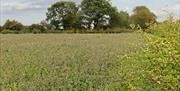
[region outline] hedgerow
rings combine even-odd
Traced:
[[[126,84],[126,89],[133,90],[140,90],[144,89],[148,90],[173,91],[178,91],[180,88],[180,84],[179,86],[180,80],[180,23],[177,21],[172,20],[174,19],[168,19],[168,20],[164,22],[159,24],[155,24],[151,25],[147,31],[149,32],[147,33],[142,33],[145,37],[144,41],[145,45],[141,48],[140,48],[135,52],[125,56],[122,62],[127,62],[131,63],[140,62],[145,62],[147,66],[131,64],[133,65],[131,67],[135,70],[131,71],[134,73],[133,76],[128,74],[125,76],[129,79],[133,79],[131,80],[125,80]],[[136,67],[136,66],[140,66],[141,67]],[[143,84],[145,85],[140,85]]]
[[[154,36],[150,37],[147,38],[147,46],[144,51],[145,51],[145,55],[148,56],[150,63],[149,69],[148,71],[149,75],[148,76],[152,83],[156,84],[156,86],[162,90],[170,90],[174,91],[180,89],[179,80],[180,82],[180,75],[179,77],[180,71],[180,29],[179,25],[180,26],[179,22],[174,22],[174,21],[170,19],[165,22],[155,27],[156,30],[150,30]]]

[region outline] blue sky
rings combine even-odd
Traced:
[[[33,23],[39,23],[40,21],[45,19],[46,17],[45,13],[46,13],[48,7],[55,2],[59,0],[0,0],[0,25],[4,24],[4,22],[8,19],[14,19],[26,25],[29,25]],[[151,9],[151,11],[155,13],[158,17],[158,20],[162,21],[167,15],[168,14],[164,11],[172,12],[173,14],[176,18],[180,18],[180,0],[111,0],[112,4],[112,5],[117,7],[119,11],[122,10],[128,11],[131,15],[132,13],[132,11],[135,6],[144,5]],[[79,0],[71,0],[79,3],[81,1]]]

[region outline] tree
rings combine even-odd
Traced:
[[[49,8],[48,7],[48,11],[46,15],[47,15],[47,21],[49,21],[51,25],[55,27],[57,29],[65,29],[72,28],[73,24],[74,18],[78,10],[78,8],[77,8],[75,3],[74,2],[66,1],[60,1],[58,2],[57,2],[54,4]]]
[[[115,7],[111,7],[113,6],[111,5],[109,0],[83,0],[81,3],[82,15],[83,13],[82,17],[83,16],[82,20],[85,24],[83,25],[87,27],[87,28],[91,28],[92,24],[93,25],[95,29],[100,28],[104,26],[109,26],[110,23],[109,22],[113,15],[116,11]]]
[[[23,29],[23,25],[20,23],[14,20],[7,20],[3,26],[4,29],[10,30],[21,31]]]
[[[116,12],[113,16],[111,20],[111,23],[112,27],[117,27],[124,28],[128,28],[129,26],[130,21],[130,17],[128,13],[125,11],[119,11],[121,12]]]
[[[0,32],[3,31],[3,28],[0,24]]]
[[[30,33],[31,32],[36,33],[40,33],[45,32],[46,29],[41,25],[39,24],[33,24],[29,26]]]
[[[48,21],[42,20],[40,23],[41,27],[42,25],[45,30],[52,29],[51,25],[46,22]]]
[[[20,23],[15,23],[15,24],[11,26],[10,30],[22,31],[21,30],[23,29],[23,25]]]
[[[120,13],[119,11],[119,19],[120,21],[119,26],[122,27],[128,28],[129,26],[130,18],[129,14],[125,11],[121,11]]]
[[[81,20],[81,11],[80,10],[78,11],[77,12],[74,18],[73,27],[75,30],[80,29],[82,28],[81,23],[82,23]]]
[[[147,29],[147,25],[145,24],[149,23],[156,22],[156,18],[157,18],[155,14],[148,9],[147,7],[143,6],[137,6],[133,11],[133,13],[131,17],[133,23],[137,25],[140,25],[140,27],[145,29],[146,27]]]

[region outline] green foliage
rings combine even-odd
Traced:
[[[129,14],[125,11],[120,11],[118,14],[118,12],[115,14],[114,15],[112,18],[111,22],[111,26],[112,28],[115,27],[125,28],[128,29],[129,27],[130,22],[130,18]]]
[[[96,29],[97,29],[109,26],[110,25],[106,22],[109,21],[110,21],[112,16],[117,12],[116,8],[112,6],[108,0],[84,0],[81,2],[82,16],[85,17],[81,20],[86,22],[88,23],[83,26],[87,26],[87,28],[91,29],[91,25],[93,25],[95,30]]]
[[[11,30],[5,29],[4,29],[0,32],[3,34],[18,34],[20,32]]]
[[[82,13],[79,9],[79,12],[78,10],[74,18],[73,27],[76,31],[77,30],[83,29],[82,28],[81,24],[82,25],[81,17],[82,19],[81,14]]]
[[[0,28],[0,32],[3,31],[3,27],[1,25]]]
[[[75,3],[74,2],[66,1],[60,1],[58,2],[57,2],[54,4],[49,8],[48,7],[48,11],[46,15],[47,15],[47,19],[50,23],[53,26],[57,29],[65,29],[72,28],[75,16],[77,12],[78,8],[77,8]]]
[[[50,24],[47,24],[49,23],[45,20],[44,20],[40,22],[40,25],[45,29],[43,30],[48,30],[53,29]]]
[[[148,7],[142,6],[139,6],[135,7],[136,8],[132,11],[134,12],[132,16],[131,15],[131,20],[134,24],[139,25],[140,25],[141,28],[147,28],[148,27],[147,24],[156,22],[156,15],[147,8]]]
[[[33,25],[29,26],[29,31],[32,33],[42,33],[46,31],[45,27],[43,25],[37,24],[31,24]]]
[[[148,32],[152,33],[150,34],[142,34],[146,37],[145,40],[145,44],[143,48],[139,48],[133,55],[129,55],[125,57],[124,61],[132,61],[137,62],[142,61],[147,63],[146,67],[144,67],[139,71],[134,71],[136,74],[141,73],[138,77],[142,77],[138,80],[143,79],[145,80],[142,82],[141,83],[151,87],[155,89],[156,90],[173,91],[177,91],[180,89],[179,80],[180,76],[179,78],[180,68],[179,70],[180,64],[180,23],[178,22],[176,22],[171,18],[167,20],[166,21],[159,24],[154,24],[149,27],[151,28],[148,28]],[[128,84],[132,84],[137,88],[145,88],[142,86],[138,85],[139,83],[135,81],[129,81]],[[135,77],[129,76],[133,78]]]
[[[148,38],[148,46],[146,49],[147,53],[151,54],[149,57],[151,64],[149,68],[150,69],[149,72],[152,83],[153,82],[163,90],[169,90],[174,91],[180,89],[179,80],[180,76],[179,75],[180,71],[179,66],[180,68],[180,28],[180,24],[171,20],[167,20],[167,21],[155,27],[155,28],[159,30],[155,31],[153,31],[154,36],[152,38]]]
[[[125,11],[121,11],[119,14],[120,24],[119,26],[121,27],[128,28],[130,23],[130,18],[129,14]]]
[[[12,20],[7,20],[3,26],[3,29],[9,30],[20,31],[23,29],[23,25],[20,23],[14,20],[10,21]]]

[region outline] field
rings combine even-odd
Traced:
[[[119,56],[123,55],[126,53],[133,51],[133,45],[138,44],[143,40],[141,34],[131,33],[122,33],[120,34],[34,34],[20,34],[18,35],[14,34],[0,35],[1,50],[0,69],[0,90],[8,90],[19,91],[23,90],[34,91],[53,91],[57,90],[80,91],[108,90],[115,87],[111,87],[112,84],[117,83],[121,87],[124,78],[121,72],[127,73],[124,71],[133,70],[137,70],[131,67],[132,64],[127,63],[120,67],[120,63]]]

